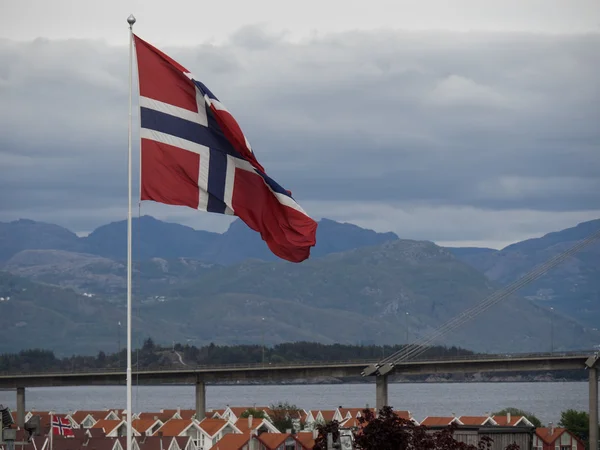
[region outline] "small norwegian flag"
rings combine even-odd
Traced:
[[[52,431],[54,435],[68,436],[73,437],[74,435],[71,423],[68,419],[61,417],[56,417],[56,416],[52,418]]]

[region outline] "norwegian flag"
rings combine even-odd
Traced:
[[[52,433],[55,435],[67,436],[73,437],[74,433],[70,421],[66,418],[54,416],[52,418]]]
[[[210,90],[185,68],[153,46],[134,35],[139,79],[141,134],[141,200],[151,200],[165,204],[186,206],[202,211],[239,216],[252,230],[258,231],[274,255],[292,262],[301,262],[309,257],[311,247],[315,245],[317,223],[306,214],[289,192],[268,176],[258,161],[248,141],[234,118]]]

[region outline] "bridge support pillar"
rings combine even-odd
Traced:
[[[376,407],[377,411],[378,411],[385,406],[388,406],[388,375],[377,375],[376,378]]]
[[[17,424],[22,430],[25,423],[25,387],[17,387],[17,391],[16,395],[17,395],[16,401],[17,411]]]
[[[204,380],[197,380],[195,388],[196,400],[196,419],[200,421],[206,417],[206,388]]]
[[[598,410],[599,403],[598,402],[598,368],[596,367],[588,368],[589,372],[589,445],[589,450],[599,450],[598,446],[598,442],[600,438],[598,434],[599,423]]]

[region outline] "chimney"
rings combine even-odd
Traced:
[[[507,414],[507,425],[510,425],[511,421],[511,414],[509,411]]]
[[[554,426],[552,422],[550,422],[549,425],[549,435],[553,435],[555,430]]]
[[[286,434],[292,434],[292,430],[291,429],[287,429],[285,430]]]
[[[177,412],[180,416],[181,412],[181,409],[178,405],[177,410]]]
[[[312,431],[313,439],[317,439],[317,438],[319,434],[317,429],[313,429]]]
[[[252,429],[253,419],[253,415],[250,414],[248,417],[248,427],[251,431]]]

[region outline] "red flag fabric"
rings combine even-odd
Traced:
[[[259,233],[272,252],[279,257],[292,262],[301,262],[309,257],[311,247],[315,246],[317,224],[300,206],[288,191],[267,175],[238,124],[226,108],[210,90],[184,67],[156,48],[134,35],[136,50],[140,92],[141,150],[141,199],[172,205],[181,205],[203,211],[237,216],[251,228]]]
[[[53,416],[52,421],[52,433],[55,435],[70,436],[74,436],[74,435],[71,423],[67,418],[61,417]]]

